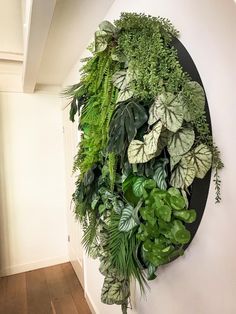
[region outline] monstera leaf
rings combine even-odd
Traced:
[[[153,178],[156,182],[157,183],[157,187],[163,190],[165,190],[167,189],[167,185],[166,181],[167,175],[165,168],[166,164],[168,164],[168,159],[163,159],[162,161],[158,162],[157,167],[154,174]]]
[[[190,186],[192,183],[195,177],[196,173],[194,166],[190,165],[192,164],[187,164],[181,160],[181,161],[173,172],[171,176],[170,183],[173,187],[178,188],[184,189],[186,187]]]
[[[138,224],[137,223],[134,217],[135,215],[135,211],[133,207],[132,206],[128,206],[123,209],[122,214],[120,219],[119,228],[120,231],[128,232],[129,231],[134,227]]]
[[[99,30],[101,31],[96,31],[95,34],[95,52],[100,52],[104,51],[107,47],[108,43],[108,37],[109,37],[105,31],[103,31]]]
[[[195,169],[195,176],[198,178],[204,178],[204,177],[211,167],[212,163],[212,154],[209,148],[204,144],[201,144],[186,154],[183,159],[183,163],[186,166],[190,165],[191,166]]]
[[[153,124],[155,120],[160,118],[164,126],[170,131],[175,132],[182,126],[183,120],[183,107],[182,103],[178,97],[171,93],[165,93],[167,94],[162,94],[156,98],[156,99],[153,105],[151,106],[150,111],[151,116],[149,118],[149,123]]]
[[[188,152],[191,148],[194,142],[195,138],[195,136],[193,128],[189,127],[185,127],[187,128],[181,128],[169,138],[167,147],[168,151],[171,156],[177,156],[182,155]]]
[[[188,122],[196,119],[203,114],[205,105],[205,94],[203,89],[201,85],[195,81],[191,81],[186,83],[185,90],[183,93],[180,93],[180,98],[182,98],[183,104],[184,119]],[[191,111],[188,109],[191,108]]]
[[[119,105],[113,114],[112,119],[110,125],[108,151],[112,151],[118,154],[124,153],[126,149],[127,141],[130,142],[135,136],[137,132],[137,129],[141,127],[147,120],[147,115],[145,110],[143,106],[133,101],[129,101],[129,102]]]
[[[157,149],[157,146],[160,134],[161,134],[162,124],[161,122],[158,122],[148,134],[144,136],[144,142],[137,140],[133,140],[130,144],[128,150],[128,158],[130,163],[132,164],[141,163],[145,163],[153,158]]]
[[[106,21],[101,22],[99,25],[99,29],[102,31],[106,32],[108,34],[114,34],[117,30],[115,26],[110,22],[105,20]]]

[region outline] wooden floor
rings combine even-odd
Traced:
[[[91,314],[91,313],[84,297],[84,292],[76,276],[70,263],[63,264],[23,273],[11,276],[0,278],[0,314]]]

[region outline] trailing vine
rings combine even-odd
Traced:
[[[70,119],[74,122],[75,114],[79,115],[79,125],[82,135],[78,153],[75,158],[74,171],[80,171],[73,196],[76,217],[82,222],[84,230],[83,245],[90,256],[100,259],[100,272],[105,276],[101,299],[105,304],[120,304],[123,313],[127,312],[130,294],[130,280],[135,277],[144,293],[147,281],[156,278],[157,269],[183,253],[183,247],[192,240],[188,225],[196,220],[196,211],[189,208],[189,191],[195,178],[203,179],[211,167],[215,169],[214,179],[216,191],[216,203],[221,200],[219,170],[223,168],[219,150],[213,141],[205,112],[205,94],[202,86],[185,73],[178,59],[177,52],[173,45],[173,39],[178,36],[178,32],[168,20],[134,13],[122,13],[120,19],[113,24],[107,21],[102,22],[95,34],[95,41],[89,48],[93,56],[83,60],[80,83],[68,88],[64,93],[72,98],[71,103]]]

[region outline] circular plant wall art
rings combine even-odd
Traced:
[[[102,22],[95,34],[95,41],[89,48],[91,56],[83,60],[84,64],[81,70],[81,78],[79,83],[68,88],[64,93],[72,99],[71,104],[70,118],[73,122],[76,115],[79,115],[79,127],[82,135],[74,165],[74,171],[79,173],[73,198],[75,205],[75,214],[82,224],[84,229],[83,244],[89,256],[100,259],[100,271],[104,276],[104,282],[101,293],[101,301],[107,304],[120,304],[122,309],[125,314],[129,305],[131,279],[136,279],[144,292],[148,280],[156,279],[159,267],[172,261],[183,253],[196,231],[202,215],[198,208],[191,208],[194,192],[192,188],[196,182],[207,177],[205,196],[198,192],[198,198],[207,197],[211,169],[213,169],[216,192],[216,202],[220,202],[220,181],[218,172],[223,166],[217,146],[213,143],[204,90],[200,80],[196,81],[190,71],[185,69],[178,49],[178,32],[167,19],[132,13],[122,13],[120,19],[113,24],[107,21]],[[197,218],[198,222],[191,234],[191,227]]]

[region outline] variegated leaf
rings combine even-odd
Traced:
[[[116,28],[111,22],[104,20],[106,21],[104,21],[99,24],[99,28],[100,30],[105,32],[108,33],[112,34],[116,32]]]
[[[169,130],[173,132],[175,132],[182,126],[183,120],[183,108],[182,104],[179,100],[178,97],[171,93],[165,93],[167,94],[162,94],[156,98],[153,109],[153,119],[151,119],[151,123],[156,117],[160,117],[161,120],[164,126]]]
[[[212,154],[209,148],[204,144],[201,144],[189,152],[184,156],[182,160],[185,165],[190,165],[194,168],[196,173],[196,177],[202,179],[210,169],[212,165]]]
[[[95,52],[100,52],[104,51],[107,47],[108,43],[107,42],[108,38],[107,37],[107,33],[103,31],[96,31],[95,34]]]
[[[167,147],[168,151],[171,156],[176,156],[183,155],[188,152],[191,148],[194,142],[195,138],[195,136],[193,128],[189,127],[185,127],[187,128],[181,128],[169,138]]]
[[[175,165],[178,164],[182,157],[183,156],[170,156],[170,167],[171,171],[172,171]]]
[[[131,230],[131,229],[137,225],[137,224],[134,217],[134,208],[132,206],[128,206],[123,209],[119,224],[119,230],[122,231],[127,232]]]
[[[121,90],[122,90],[126,89],[128,84],[129,84],[129,79],[127,75],[127,71],[126,70],[122,70],[117,72],[112,76],[112,81],[115,87],[116,87]]]
[[[133,92],[128,86],[126,89],[120,90],[118,94],[117,101],[116,101],[117,103],[125,101],[129,99],[133,96]]]
[[[176,187],[174,188],[179,188],[183,189],[191,185],[196,175],[195,169],[192,165],[188,165],[182,162],[182,159],[181,161],[173,172],[171,176],[170,182],[171,186]]]
[[[157,150],[157,146],[160,134],[161,134],[162,126],[162,125],[161,121],[160,121],[156,123],[151,131],[146,135],[144,135],[145,150],[148,151],[149,154],[154,154]]]

